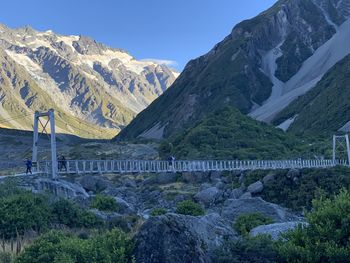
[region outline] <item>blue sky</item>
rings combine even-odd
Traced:
[[[253,17],[274,4],[277,0],[101,0],[97,1],[89,0],[22,0],[20,1],[5,1],[1,3],[0,22],[10,27],[17,27],[29,25],[35,29],[44,31],[50,29],[59,34],[87,35],[103,43],[113,47],[122,48],[138,59],[156,59],[173,61],[172,66],[181,71],[186,63],[190,60],[208,52],[214,45],[230,33],[234,25],[243,20]]]

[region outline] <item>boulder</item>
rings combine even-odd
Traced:
[[[165,262],[178,263],[183,263],[187,262],[200,263],[212,262],[211,259],[212,252],[222,244],[226,240],[235,240],[238,236],[232,229],[218,214],[210,214],[203,217],[196,217],[169,213],[161,216],[151,217],[144,223],[135,238],[135,245],[134,254],[137,262],[150,263],[161,263]]]
[[[216,183],[215,186],[217,188],[221,190],[223,190],[226,186],[226,184],[220,181]]]
[[[291,169],[287,172],[286,177],[294,180],[294,178],[299,178],[301,175],[301,173],[299,169]]]
[[[247,187],[247,191],[251,193],[251,194],[255,194],[260,193],[263,191],[263,185],[261,181],[257,181],[257,182],[251,184]]]
[[[109,222],[115,219],[116,218],[123,216],[121,215],[120,214],[115,212],[111,212],[101,211],[97,209],[90,209],[89,211],[96,215],[99,218],[106,222]]]
[[[136,188],[137,186],[136,182],[134,182],[136,181],[129,178],[124,178],[123,181],[123,186],[132,188]]]
[[[134,213],[134,209],[132,205],[131,205],[123,199],[119,197],[114,197],[118,205],[119,211],[122,214],[129,214]]]
[[[209,172],[183,172],[182,174],[182,178],[184,182],[189,183],[201,183],[208,182],[209,180]]]
[[[79,181],[80,185],[86,190],[88,191],[99,192],[104,190],[112,184],[109,180],[101,176],[84,175]]]
[[[244,193],[245,188],[246,187],[242,186],[241,187],[233,189],[234,190],[231,190],[229,198],[232,199],[237,199],[241,197]]]
[[[56,196],[66,198],[81,198],[85,199],[89,197],[89,195],[85,190],[84,188],[77,184],[68,182],[64,180],[58,179],[60,180],[54,180],[46,178],[35,179],[35,187],[34,187],[37,192],[44,192],[48,191],[55,195]]]
[[[299,221],[293,221],[291,222],[277,223],[266,225],[262,225],[254,228],[250,231],[250,235],[253,237],[258,236],[256,235],[266,234],[270,235],[273,240],[277,240],[281,235],[282,234],[294,229],[300,224],[301,224],[306,227],[307,223]]]
[[[273,173],[269,173],[262,179],[263,185],[266,185],[273,181],[274,181],[275,177],[275,174]]]
[[[221,178],[221,172],[219,171],[211,171],[210,174],[210,179],[211,181],[216,180]]]
[[[221,215],[226,219],[231,221],[235,221],[238,216],[242,214],[258,212],[263,214],[268,217],[269,217],[275,222],[283,222],[295,220],[298,218],[287,211],[287,210],[275,204],[264,201],[261,197],[254,197],[250,198],[230,199],[226,200],[223,206],[221,211]]]
[[[202,203],[207,207],[208,207],[215,202],[215,200],[219,197],[220,193],[219,189],[215,187],[212,187],[205,189],[197,193],[194,197],[198,202]]]
[[[238,198],[243,199],[247,199],[252,198],[252,194],[250,192],[246,192]]]
[[[178,174],[176,173],[160,173],[158,174],[157,175],[157,182],[160,184],[168,184],[177,182],[178,176]]]

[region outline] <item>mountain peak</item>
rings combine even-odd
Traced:
[[[49,107],[54,108],[63,115],[69,116],[69,121],[60,124],[62,131],[87,136],[86,132],[81,131],[77,123],[82,122],[91,127],[101,127],[108,130],[107,134],[115,133],[129,122],[140,111],[148,105],[171,85],[178,75],[166,66],[151,62],[139,61],[122,49],[111,48],[89,37],[72,35],[68,36],[57,34],[50,30],[43,32],[37,31],[29,27],[14,29],[3,26],[0,29],[4,31],[0,36],[0,48],[4,49],[7,60],[2,62],[9,66],[0,70],[6,80],[0,87],[1,94],[7,94],[0,104],[7,106],[0,113],[0,117],[12,116],[16,112],[31,112]],[[20,126],[14,123],[9,127],[16,128],[30,127],[29,122]],[[94,128],[88,128],[94,136],[104,135],[99,131],[93,132]],[[42,98],[48,97],[47,102]]]

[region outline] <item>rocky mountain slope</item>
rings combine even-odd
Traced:
[[[36,110],[45,110],[49,108],[55,108],[58,113],[58,120],[57,124],[60,132],[71,133],[87,137],[109,137],[116,134],[118,130],[128,124],[136,114],[142,110],[167,89],[174,81],[179,74],[166,66],[152,62],[138,61],[125,51],[108,47],[84,36],[65,36],[56,34],[51,31],[41,32],[36,31],[29,27],[14,29],[10,29],[0,24],[0,62],[2,66],[0,70],[0,126],[21,129],[31,129],[31,117],[23,118],[19,121],[12,119],[18,116],[30,115]]]
[[[304,95],[300,97],[292,103],[277,115],[274,121],[275,124],[282,123],[282,128],[290,128],[287,130],[302,134],[321,134],[329,135],[329,130],[338,131],[350,132],[350,95],[349,91],[350,81],[350,54],[348,56],[336,64],[323,78],[315,87]]]
[[[350,20],[346,20],[350,13],[350,0],[280,0],[272,7],[251,20],[244,21],[235,26],[230,35],[217,45],[207,54],[189,62],[184,70],[172,87],[133,120],[129,126],[121,132],[119,138],[123,139],[140,137],[157,139],[170,137],[180,131],[193,125],[193,123],[210,113],[224,106],[234,106],[258,120],[268,122],[273,121],[277,114],[297,98],[312,89],[333,66],[350,52],[350,46],[345,44],[350,40]]]

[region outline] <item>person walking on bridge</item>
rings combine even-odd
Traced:
[[[30,173],[31,175],[32,173],[32,161],[30,159],[26,159],[26,174]]]
[[[60,168],[62,168],[59,170],[63,170],[64,167],[65,171],[67,171],[67,165],[66,167],[67,163],[66,158],[62,155],[60,159],[61,164]]]

